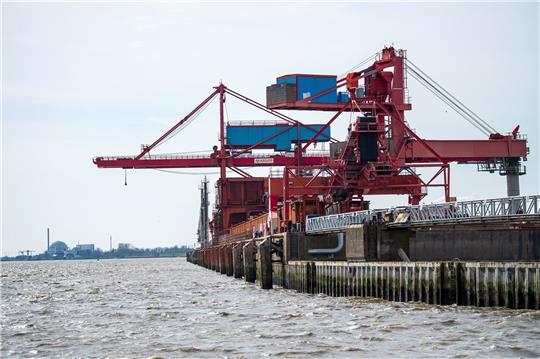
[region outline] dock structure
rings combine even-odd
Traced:
[[[399,262],[351,262],[329,261],[291,261],[286,264],[275,260],[268,269],[265,252],[269,246],[259,245],[259,253],[263,253],[243,276],[247,282],[255,282],[255,278],[259,278],[259,284],[262,289],[271,289],[275,286],[295,290],[302,293],[336,296],[370,297],[402,302],[422,302],[427,304],[476,306],[481,307],[504,307],[516,309],[540,309],[540,262],[481,262],[459,261]],[[207,266],[194,252],[188,259],[192,263]]]
[[[303,293],[324,294],[331,296],[350,296],[379,298],[391,301],[408,302],[421,302],[431,304],[448,305],[452,304],[485,307],[503,307],[519,309],[540,309],[540,262],[457,262],[368,262],[364,263],[344,262],[291,262],[285,265],[280,263],[273,263],[274,283],[279,286],[296,290]]]
[[[303,233],[293,231],[244,240],[236,240],[197,250],[187,258],[191,262],[254,283],[266,290],[276,286],[309,294],[324,294],[330,296],[370,297],[402,302],[419,302],[441,305],[459,305],[485,307],[503,307],[517,309],[540,309],[540,195],[488,200],[461,202],[339,214],[308,219]]]

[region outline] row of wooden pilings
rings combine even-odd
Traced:
[[[257,279],[262,289],[273,289],[272,262],[272,254],[273,246],[270,239],[266,239],[261,241],[254,241],[235,243],[230,243],[202,249],[193,253],[188,256],[189,261],[207,268],[235,278],[244,278],[246,282],[254,283]]]
[[[253,242],[219,246],[206,249],[191,256],[190,261],[236,278],[243,278],[248,282],[258,281],[261,288],[271,289],[274,285],[304,293],[343,296],[373,297],[392,301],[409,302],[420,302],[432,304],[449,305],[453,304],[486,307],[503,307],[519,309],[540,309],[540,262],[534,262],[381,262],[336,262],[290,261],[286,264],[272,260],[272,243],[268,240],[259,243]]]

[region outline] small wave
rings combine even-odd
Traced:
[[[449,326],[453,326],[457,324],[457,321],[454,319],[447,319],[449,320],[445,320],[441,322],[442,325]]]
[[[275,319],[283,319],[287,320],[289,319],[301,317],[305,316],[305,314],[300,312],[297,312],[293,313],[286,313],[282,315],[276,316]]]
[[[409,328],[409,327],[399,324],[391,324],[387,325],[384,325],[378,329],[380,330],[378,331],[389,332],[405,330],[408,330]]]
[[[282,333],[262,334],[257,334],[256,336],[257,338],[266,339],[286,339],[291,338],[306,337],[310,337],[314,335],[314,333],[310,331],[302,331],[304,332],[290,333]]]

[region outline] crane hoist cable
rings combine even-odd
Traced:
[[[351,68],[345,72],[339,75],[339,78],[341,78],[354,71],[365,64],[375,59],[378,54],[378,52],[376,52],[361,62]]]
[[[167,173],[171,174],[190,175],[198,175],[196,176],[205,175],[216,175],[221,173],[219,171],[213,172],[190,172],[178,171],[162,169],[153,168],[153,170]],[[249,168],[243,167],[245,168],[240,168],[244,171],[249,172]],[[235,173],[234,171],[228,170],[227,169],[227,173]]]
[[[227,123],[229,123],[230,120],[229,117],[227,105],[227,103],[225,100],[224,105],[224,106],[226,118]]]
[[[482,131],[488,134],[493,130],[495,132],[490,126],[485,124],[484,121],[480,121],[476,118],[464,107],[459,105],[462,103],[453,96],[446,94],[449,93],[440,86],[435,83],[429,80],[419,72],[420,71],[412,66],[409,66],[409,71],[411,75],[425,87],[433,93],[440,99],[447,104],[462,116]]]
[[[485,127],[481,126],[474,121],[456,105],[448,100],[444,97],[438,92],[423,81],[421,77],[417,77],[412,71],[410,73],[412,77],[418,81],[424,87],[452,109],[461,116],[472,125],[485,135],[489,135],[490,133]]]
[[[427,89],[457,113],[472,125],[485,135],[489,136],[492,132],[480,123],[479,123],[472,118],[461,108],[452,101],[443,96],[435,89],[426,84],[422,79],[417,77],[411,72],[412,77],[416,79]]]
[[[360,108],[357,103],[356,100],[353,100],[352,102],[358,110],[361,115],[364,115],[364,113]],[[354,112],[354,107],[353,110]]]
[[[415,79],[422,85],[431,92],[475,127],[487,135],[499,132],[470,109],[448,91],[430,77],[413,63],[409,60],[407,60],[408,68],[407,70],[411,75]]]
[[[162,169],[153,168],[153,170],[166,173],[172,174],[191,175],[198,175],[196,176],[205,175],[211,175],[220,174],[220,172],[219,171],[213,172],[191,172],[177,171]]]
[[[165,143],[171,139],[184,129],[196,119],[215,99],[216,97],[215,95],[210,101],[200,108],[197,112],[193,114],[190,119],[180,126],[168,136],[155,146],[154,148],[156,148]]]
[[[207,150],[195,150],[193,151],[183,152],[165,153],[160,153],[159,156],[178,156],[196,154],[208,154],[211,152]]]
[[[420,68],[412,62],[408,61],[409,65],[413,66],[417,72],[421,73],[423,76],[429,80],[441,90],[449,97],[459,104],[465,110],[473,117],[478,121],[484,125],[491,131],[494,133],[499,132],[494,128],[487,122],[474,112],[448,91],[438,83],[434,80]]]

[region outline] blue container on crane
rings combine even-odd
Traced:
[[[292,124],[270,124],[254,125],[247,123],[248,124],[231,125],[227,125],[226,130],[226,140],[228,145],[240,148],[246,148],[265,140],[271,138],[257,146],[257,148],[269,148],[278,151],[292,151],[292,145],[299,142],[304,143],[308,142],[324,125],[318,124],[297,126]],[[316,140],[316,142],[328,142],[330,139],[330,127],[327,127]]]
[[[337,76],[333,75],[294,74],[290,74],[288,75],[281,76],[276,79],[276,85],[287,85],[295,87],[296,99],[294,100],[299,101],[324,92],[331,89],[331,91],[313,99],[311,102],[316,103],[337,103],[337,90],[335,89],[337,81]],[[274,90],[280,87],[273,88],[271,85],[269,88]]]

